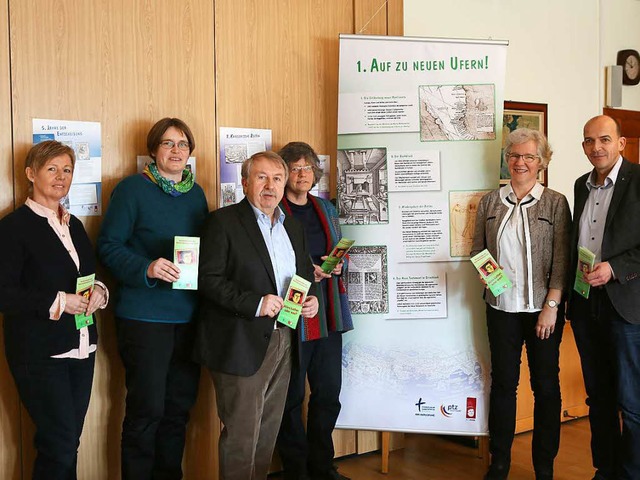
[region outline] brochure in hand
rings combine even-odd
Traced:
[[[575,291],[585,298],[589,299],[590,288],[590,284],[586,281],[584,277],[586,273],[590,273],[593,268],[595,261],[595,254],[586,248],[579,245],[578,250],[578,262],[574,286]]]
[[[487,249],[485,249],[470,259],[474,266],[480,274],[482,278],[494,296],[498,296],[505,291],[512,287],[511,281],[500,267]]]
[[[356,241],[343,238],[336,244],[331,253],[321,266],[321,268],[325,273],[330,274],[337,265],[345,256],[349,250],[353,245]]]
[[[293,329],[295,329],[299,320],[304,302],[306,299],[311,283],[298,275],[294,275],[292,279],[286,294],[283,307],[279,313],[277,321],[286,325]]]
[[[93,291],[95,280],[95,274],[89,275],[77,278],[76,287],[76,294],[83,296],[89,299]],[[93,324],[93,315],[75,314],[75,319],[76,329],[79,330],[82,328]]]
[[[200,237],[175,236],[174,241],[174,263],[180,270],[180,278],[172,284],[172,289],[193,290],[197,290],[198,286],[198,269]]]

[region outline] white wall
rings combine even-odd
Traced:
[[[431,0],[404,0],[405,36],[509,39],[505,93],[505,99],[519,101],[547,103],[549,110],[549,139],[554,150],[554,156],[549,168],[549,187],[564,193],[573,204],[573,182],[581,174],[589,170],[590,166],[581,149],[582,127],[587,119],[600,113],[604,104],[604,66],[615,64],[617,51],[624,48],[640,49],[640,0],[540,0],[534,3],[525,3],[514,0],[450,0],[446,2]],[[621,108],[640,110],[640,86],[624,86],[623,91],[623,104]]]
[[[606,65],[615,65],[618,50],[633,49],[640,51],[640,0],[600,0],[600,29],[601,51],[600,62],[603,72]],[[640,85],[622,87],[622,104],[621,108],[631,110],[640,110]],[[602,91],[604,96],[604,87]]]

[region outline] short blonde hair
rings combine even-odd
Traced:
[[[54,140],[47,140],[34,145],[29,151],[25,159],[25,168],[31,168],[35,173],[50,160],[59,156],[68,155],[74,168],[75,166],[75,153],[73,149],[67,145]]]

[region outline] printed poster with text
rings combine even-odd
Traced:
[[[345,277],[355,329],[344,336],[342,408],[338,422],[339,428],[479,435],[486,433],[490,369],[481,285],[469,260],[478,201],[486,192],[498,186],[501,142],[501,125],[507,41],[486,41],[341,35],[340,44],[337,172],[337,205],[343,236],[355,240]]]
[[[272,140],[272,131],[268,129],[261,129],[239,128],[221,127],[219,131],[220,147],[220,208],[240,202],[244,197],[241,175],[241,167],[243,162],[254,154],[262,151],[271,150]]]
[[[68,194],[60,203],[75,216],[100,216],[102,212],[101,185],[101,126],[99,122],[92,122],[40,119],[32,119],[33,144],[35,144],[48,140],[55,140],[67,145],[75,151],[75,164],[72,183]]]

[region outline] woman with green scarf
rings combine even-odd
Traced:
[[[179,279],[180,271],[174,262],[174,236],[198,236],[208,210],[204,192],[194,181],[192,172],[186,168],[187,160],[196,146],[191,131],[183,121],[176,118],[164,118],[153,126],[147,135],[147,148],[153,162],[146,167],[142,174],[131,176],[121,181],[114,190],[102,226],[98,241],[99,258],[119,283],[115,311],[118,348],[126,373],[126,408],[122,434],[121,454],[122,479],[148,480],[153,478],[182,479],[181,466],[189,411],[196,399],[200,368],[191,359],[193,333],[192,322],[197,304],[197,291],[172,289],[172,284]]]

